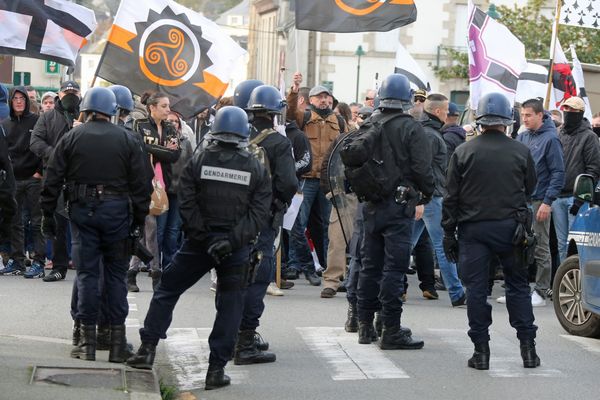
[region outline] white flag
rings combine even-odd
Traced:
[[[411,83],[412,89],[422,89],[428,91],[432,90],[431,89],[428,78],[420,66],[401,43],[398,43],[398,48],[396,54],[395,69],[394,73],[399,73],[405,75]]]
[[[562,24],[595,29],[600,29],[600,0],[562,0],[563,4],[561,9],[560,22]]]
[[[505,95],[511,104],[514,102],[517,90],[519,76],[527,66],[524,45],[506,27],[490,17],[480,9],[474,6],[473,2],[469,0],[469,18],[468,22],[469,50],[470,107],[476,110],[480,98],[487,94],[495,92]]]
[[[577,96],[576,86],[571,67],[557,37],[556,40],[556,46],[554,56],[552,81],[553,89],[552,91],[554,104],[555,107],[560,107],[563,101],[573,96]],[[552,110],[554,107],[550,107]]]
[[[530,99],[537,98],[535,97],[545,98],[547,90],[548,76],[548,72],[547,68],[541,65],[530,63],[528,63],[526,69],[521,74],[519,78],[515,100],[517,102],[522,103]]]
[[[577,95],[584,100],[586,108],[584,114],[585,118],[587,118],[591,123],[592,119],[592,114],[590,102],[585,89],[585,84],[583,71],[582,66],[576,54],[575,48],[572,44],[570,47],[573,64],[572,72],[577,88]]]

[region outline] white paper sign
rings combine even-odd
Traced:
[[[303,199],[303,193],[296,193],[293,198],[291,204],[288,209],[285,215],[284,214],[283,228],[289,231],[293,228],[296,219],[301,207]]]

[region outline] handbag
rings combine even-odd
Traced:
[[[161,215],[169,210],[169,203],[167,193],[165,187],[162,170],[161,162],[157,162],[154,168],[154,176],[152,180],[153,191],[151,196],[151,200],[149,210],[149,214],[153,216],[157,216]],[[151,157],[151,164],[152,162],[152,155]]]

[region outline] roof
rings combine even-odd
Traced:
[[[231,15],[237,15],[245,17],[249,16],[249,0],[244,0],[239,4],[237,5],[221,14],[221,15],[216,21],[217,24],[226,25],[228,21],[227,22],[227,17]]]

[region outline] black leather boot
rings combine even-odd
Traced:
[[[276,361],[276,354],[264,352],[257,348],[255,340],[255,330],[245,330],[239,332],[238,338],[235,349],[234,362],[235,365],[243,365],[263,363],[270,363]]]
[[[109,350],[110,348],[110,326],[98,326],[97,331],[97,344],[96,349],[99,350]]]
[[[472,357],[468,361],[468,367],[473,368],[479,370],[488,370],[489,368],[490,353],[489,342],[482,342],[474,345],[474,352]]]
[[[205,381],[205,390],[211,390],[230,385],[230,378],[224,372],[224,368],[213,367],[209,365]]]
[[[81,324],[80,329],[80,339],[78,344],[71,352],[71,357],[80,359],[84,360],[95,361],[96,345],[96,325],[85,325]]]
[[[255,344],[258,350],[263,351],[267,351],[269,348],[269,343],[263,339],[261,335],[257,332],[255,332],[254,338]]]
[[[358,344],[370,344],[378,340],[378,336],[372,322],[360,322],[359,320],[358,327]]]
[[[380,312],[376,312],[375,315],[374,320],[374,324],[375,330],[378,336],[381,337],[383,328],[383,323]]]
[[[136,354],[135,354],[126,361],[126,364],[131,367],[139,369],[151,369],[154,361],[156,349],[156,345],[148,343],[142,342],[142,343]]]
[[[524,368],[535,368],[541,365],[541,360],[537,355],[535,345],[535,340],[531,339],[529,340],[521,340],[520,345],[521,356],[523,360],[523,364]]]
[[[137,286],[136,279],[138,272],[139,271],[129,270],[127,272],[127,281],[128,291],[131,292],[139,292],[139,287]]]
[[[81,335],[80,326],[81,325],[79,320],[74,320],[73,330],[72,337],[72,345],[74,346],[78,346],[80,339]]]
[[[399,324],[390,327],[384,326],[383,328],[382,335],[379,342],[379,347],[384,350],[402,349],[411,350],[422,349],[425,343],[421,340],[416,340],[412,338],[411,334],[408,333],[406,329],[402,329]]]
[[[126,339],[126,329],[125,325],[112,325],[110,328],[110,339],[109,358],[109,362],[119,363],[123,363],[127,360],[134,355],[129,346]]]
[[[347,314],[347,320],[345,323],[345,331],[350,333],[357,332],[358,330],[358,326],[357,305],[355,304],[349,304]]]

